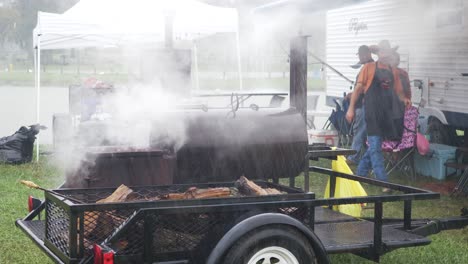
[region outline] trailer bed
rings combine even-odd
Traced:
[[[364,220],[360,221],[356,221],[333,223],[329,223],[319,224],[315,226],[315,232],[320,239],[328,253],[341,253],[345,252],[349,253],[358,252],[368,249],[373,246],[374,240],[374,223]],[[391,249],[412,246],[426,245],[430,243],[429,239],[425,237],[398,230],[391,227],[383,226],[382,231],[382,242],[384,247],[389,250]]]
[[[327,252],[331,254],[336,253],[344,253],[342,252],[355,253],[364,252],[373,246],[374,240],[374,223],[370,221],[358,219],[342,213],[323,207],[315,207],[315,220],[314,231],[322,242]],[[382,231],[382,240],[384,247],[388,250],[405,247],[414,246],[426,245],[430,243],[429,239],[425,237],[413,234],[388,226],[383,226]],[[16,223],[42,248],[47,249],[44,244],[45,230],[45,220],[20,220]]]

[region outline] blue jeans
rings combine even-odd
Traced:
[[[366,126],[365,117],[364,106],[360,107],[355,110],[355,114],[354,121],[352,129],[353,129],[353,141],[351,147],[351,149],[355,150],[356,154],[348,156],[347,159],[353,161],[354,163],[358,163],[359,162],[358,158],[362,148],[364,148],[364,146],[366,135]]]
[[[384,181],[388,181],[388,177],[384,165],[384,160],[381,146],[382,144],[382,137],[378,136],[368,136],[367,138],[369,146],[367,150],[361,159],[359,163],[357,173],[359,176],[363,176],[367,177],[372,168],[378,180]]]

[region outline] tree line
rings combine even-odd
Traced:
[[[0,0],[0,10],[0,48],[3,48],[6,43],[13,43],[17,45],[26,52],[30,53],[32,49],[32,32],[37,23],[37,12],[39,11],[55,13],[62,13],[78,2],[80,0]]]

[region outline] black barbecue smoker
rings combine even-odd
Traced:
[[[166,120],[183,120],[186,132],[186,138],[183,145],[176,149],[170,144],[172,131],[165,123],[154,121],[150,147],[146,149],[137,149],[130,147],[97,147],[89,148],[79,170],[70,172],[66,177],[68,181],[64,186],[76,188],[116,187],[121,184],[134,185],[199,183],[233,181],[242,175],[254,179],[271,180],[277,183],[280,178],[293,178],[303,172],[308,141],[305,122],[306,118],[307,70],[307,37],[299,37],[291,41],[289,109],[274,107],[255,109],[251,107],[239,107],[238,95],[230,95],[236,98],[228,108],[202,110],[203,107],[168,113]],[[85,138],[95,138],[98,136],[88,135]],[[278,95],[273,92],[270,96],[274,98]],[[241,94],[245,97],[253,94]]]
[[[306,134],[306,102],[307,38],[300,36],[291,40],[290,61],[291,68],[290,97],[290,108],[285,111],[270,110],[258,112],[238,110],[235,118],[227,118],[214,111],[203,113],[183,113],[191,116],[187,144],[176,151],[155,143],[152,150],[98,150],[91,154],[97,156],[98,164],[81,188],[62,188],[45,192],[45,200],[31,206],[31,212],[24,218],[16,221],[16,225],[21,229],[56,263],[205,263],[213,264],[288,263],[329,263],[328,254],[352,253],[377,262],[382,254],[400,248],[426,245],[431,242],[426,236],[441,230],[466,226],[468,218],[464,217],[448,220],[412,219],[412,203],[417,200],[438,199],[440,194],[420,189],[337,172],[309,165],[309,161],[321,158],[334,159],[339,155],[349,154],[350,150],[334,149],[324,146],[308,146]],[[155,197],[194,188],[234,187],[234,182],[241,174],[253,179],[258,186],[278,189],[282,194],[269,195],[180,200],[160,200],[142,201],[147,196]],[[362,197],[335,198],[334,193],[337,176],[395,190],[393,194]],[[332,210],[333,205],[356,203],[374,205],[374,216],[367,219],[352,217]],[[310,170],[330,178],[330,198],[323,199],[308,191]],[[96,203],[114,192],[120,183],[129,184],[137,196],[134,202]],[[383,203],[403,201],[404,219],[388,221],[383,218]],[[295,177],[304,172],[304,189],[295,188]],[[289,178],[289,187],[279,184],[279,178]],[[148,166],[153,166],[151,170],[137,172],[137,166]]]

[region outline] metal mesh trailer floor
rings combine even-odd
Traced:
[[[45,220],[34,220],[30,221],[21,221],[28,229],[32,231],[32,232],[38,239],[43,240],[44,240],[45,234]]]
[[[325,248],[328,253],[357,252],[369,249],[373,245],[374,235],[374,223],[365,220],[361,221],[356,221],[335,223],[315,224],[315,232],[322,242]],[[385,247],[388,249],[412,246],[426,245],[430,243],[429,239],[425,237],[413,234],[390,227],[384,226],[382,230],[382,241]]]
[[[357,252],[366,250],[373,245],[373,235],[374,225],[372,222],[363,220],[356,220],[356,218],[332,210],[327,208],[320,207],[316,207],[315,210],[316,217],[315,222],[315,232],[322,242],[329,253],[352,252]],[[382,240],[387,249],[398,248],[408,246],[416,246],[429,244],[430,240],[425,237],[413,234],[390,227],[384,225],[383,229]],[[35,220],[33,221],[20,221],[38,238],[43,241],[45,233],[45,220]]]

